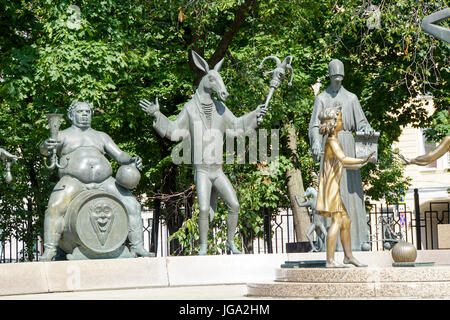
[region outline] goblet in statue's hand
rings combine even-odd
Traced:
[[[144,100],[140,100],[140,102],[139,104],[142,110],[148,114],[153,116],[158,110],[159,112],[159,105],[158,98],[156,98],[155,101],[155,103],[151,102],[145,99]]]
[[[136,168],[140,171],[142,171],[143,166],[142,163],[142,158],[138,156],[136,156],[132,158],[132,162],[134,162],[136,166]]]

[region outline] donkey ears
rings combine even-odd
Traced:
[[[207,62],[198,54],[193,50],[192,51],[192,57],[195,64],[198,68],[206,73],[210,72],[209,71],[209,67]]]
[[[198,54],[193,50],[192,51],[192,57],[195,64],[198,68],[206,73],[210,72],[209,71],[209,67],[207,62]],[[218,72],[219,72],[221,68],[224,61],[224,58],[223,58],[214,66],[214,70]]]
[[[223,58],[214,66],[214,70],[218,72],[219,72],[221,68],[224,61],[224,58]]]

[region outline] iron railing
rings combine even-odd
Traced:
[[[434,201],[427,204],[423,212],[418,212],[419,220],[417,221],[415,212],[406,210],[406,204],[384,205],[373,205],[367,216],[371,245],[370,250],[375,251],[389,250],[395,244],[394,239],[402,239],[413,244],[419,249],[437,249],[437,224],[450,224],[450,201]],[[279,208],[277,214],[270,214],[265,215],[264,237],[253,239],[252,254],[286,253],[286,243],[297,242],[294,228],[292,212],[290,208]],[[157,256],[170,256],[170,245],[168,241],[169,234],[167,228],[161,220],[158,224],[158,232],[153,233],[153,218],[148,218],[143,220],[144,245],[147,250],[155,252],[150,250],[152,243],[152,235],[158,235],[156,246]],[[27,260],[25,242],[11,238],[0,241],[0,263],[22,262]],[[34,261],[38,261],[43,251],[43,245],[41,239],[35,239],[33,246]]]

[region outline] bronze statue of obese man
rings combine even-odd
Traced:
[[[129,220],[129,238],[131,253],[135,256],[152,256],[143,246],[141,211],[141,206],[128,189],[120,186],[112,176],[112,166],[105,156],[105,152],[121,165],[135,163],[138,169],[142,169],[142,161],[140,157],[133,157],[120,149],[106,133],[94,130],[91,126],[93,107],[91,103],[74,101],[68,109],[68,117],[72,123],[71,127],[59,132],[57,141],[50,138],[44,141],[40,146],[41,153],[45,156],[49,156],[56,147],[61,163],[59,173],[60,179],[54,188],[50,197],[44,220],[44,253],[40,261],[50,261],[55,258],[58,244],[64,227],[64,216],[71,200],[84,190],[98,189],[112,194],[119,198],[127,209]]]

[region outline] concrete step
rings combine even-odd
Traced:
[[[0,264],[0,296],[26,294],[57,292],[70,292],[100,290],[111,290],[124,289],[214,285],[260,283],[274,280],[281,265],[287,261],[312,260],[321,260],[325,258],[325,252],[318,253],[303,253],[257,254],[171,257],[85,260],[46,262],[32,262]],[[355,257],[360,261],[367,264],[371,267],[391,267],[392,261],[389,250],[379,252],[354,252]],[[450,265],[450,250],[419,250],[416,262],[426,262],[431,261],[436,263],[436,267],[443,265]],[[342,252],[336,252],[336,261],[341,261],[343,257]],[[312,272],[308,277],[313,278]],[[277,281],[276,285],[283,284]]]
[[[385,282],[433,282],[446,281],[450,282],[450,265],[448,266],[416,267],[409,267],[359,268],[354,267],[344,268],[310,268],[290,269],[278,268],[276,271],[275,280],[279,282],[295,282],[318,283],[362,283]]]
[[[450,282],[391,282],[369,283],[309,283],[291,282],[287,283],[275,282],[268,282],[266,283],[248,283],[247,288],[248,296],[253,297],[260,297],[311,298],[384,298],[388,297],[403,298],[435,298],[450,299]]]
[[[450,297],[450,266],[441,265],[429,267],[410,267],[340,268],[336,269],[330,268],[278,268],[276,272],[275,281],[252,283],[247,284],[249,296],[272,297],[315,297],[319,298],[330,297],[339,298],[362,297]]]

